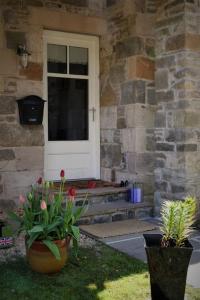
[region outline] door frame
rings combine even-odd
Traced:
[[[95,120],[92,132],[88,134],[91,134],[93,139],[94,147],[92,154],[91,160],[92,166],[92,174],[95,179],[100,179],[100,119],[99,86],[99,38],[96,36],[85,35],[73,33],[69,33],[57,31],[44,30],[43,33],[43,99],[47,101],[45,104],[44,109],[43,128],[44,126],[44,139],[45,143],[44,148],[44,178],[48,178],[47,173],[47,159],[48,151],[47,153],[48,133],[48,108],[47,85],[47,44],[53,41],[54,43],[58,42],[58,43],[62,44],[64,40],[72,40],[76,43],[80,42],[90,43],[93,51],[90,51],[89,55],[93,56],[92,59],[95,65],[93,66],[95,71],[92,77],[90,74],[89,94],[91,98],[92,94],[94,97],[93,104],[96,110],[95,115]],[[93,117],[90,111],[93,107],[88,107],[89,113],[89,121],[90,123]],[[73,75],[70,77],[73,78]]]

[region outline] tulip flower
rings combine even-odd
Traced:
[[[70,197],[75,197],[76,196],[76,192],[75,188],[71,187],[70,189],[69,187],[68,194]]]
[[[25,197],[24,196],[20,194],[19,196],[19,200],[20,204],[24,204],[26,201]]]
[[[65,171],[62,169],[60,172],[60,177],[63,178],[65,177]]]
[[[38,181],[37,179],[37,182],[39,185],[42,184],[42,177],[39,177]]]
[[[96,187],[96,182],[92,181],[89,181],[88,184],[88,188],[91,189]]]
[[[46,210],[47,208],[46,202],[43,200],[41,202],[41,210]]]

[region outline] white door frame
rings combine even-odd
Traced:
[[[44,30],[43,39],[43,96],[44,100],[48,100],[47,92],[47,80],[48,76],[47,67],[47,44],[49,43],[66,45],[70,45],[69,41],[73,41],[73,46],[76,45],[80,47],[80,45],[89,49],[89,72],[88,76],[73,75],[65,74],[62,75],[63,78],[89,78],[89,97],[93,96],[92,100],[89,105],[89,124],[93,123],[92,129],[89,126],[89,141],[93,140],[93,144],[94,148],[91,156],[92,176],[90,176],[100,180],[100,120],[99,97],[99,38],[95,36],[84,35],[76,34],[54,31]],[[44,176],[46,179],[50,179],[48,175],[47,157],[49,153],[48,144],[48,101],[45,103],[43,123],[44,129],[45,148],[44,155]],[[62,141],[58,142],[50,142],[55,144],[53,146],[54,151],[59,153],[58,144],[60,148],[65,146],[67,142]],[[94,106],[96,110],[95,115],[95,122],[93,122],[93,114],[92,109]],[[93,67],[91,67],[91,60],[93,63]],[[61,77],[56,74],[52,74],[58,77]],[[95,69],[95,73],[91,71]]]

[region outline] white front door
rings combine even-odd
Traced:
[[[67,179],[100,178],[100,144],[99,121],[99,42],[97,37],[91,36],[48,31],[44,31],[44,99],[48,101],[45,103],[44,120],[45,142],[45,179],[50,180],[56,180],[60,179],[60,170],[65,169]]]

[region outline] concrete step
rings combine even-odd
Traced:
[[[134,204],[123,200],[119,200],[117,201],[102,203],[88,204],[88,207],[86,211],[78,223],[82,225],[85,224],[105,223],[109,222],[120,221],[129,219],[138,218],[140,219],[149,217],[153,215],[153,204],[151,203],[140,203]]]
[[[76,203],[76,205],[80,205],[86,200],[89,205],[97,204],[101,204],[110,202],[114,202],[122,200],[124,201],[128,201],[128,188],[122,187],[104,187],[100,188],[88,189],[83,189],[77,190],[77,194],[75,199]]]
[[[87,210],[78,223],[81,224],[91,224],[100,223],[111,222],[130,219],[135,218],[144,218],[152,216],[153,212],[153,204],[151,200],[146,198],[145,197],[144,202],[135,204],[129,202],[128,191],[127,187],[106,186],[102,187],[98,187],[93,189],[77,189],[77,193],[75,199],[75,206],[81,206],[85,202],[87,206]],[[65,194],[66,198],[68,197],[66,191]]]

